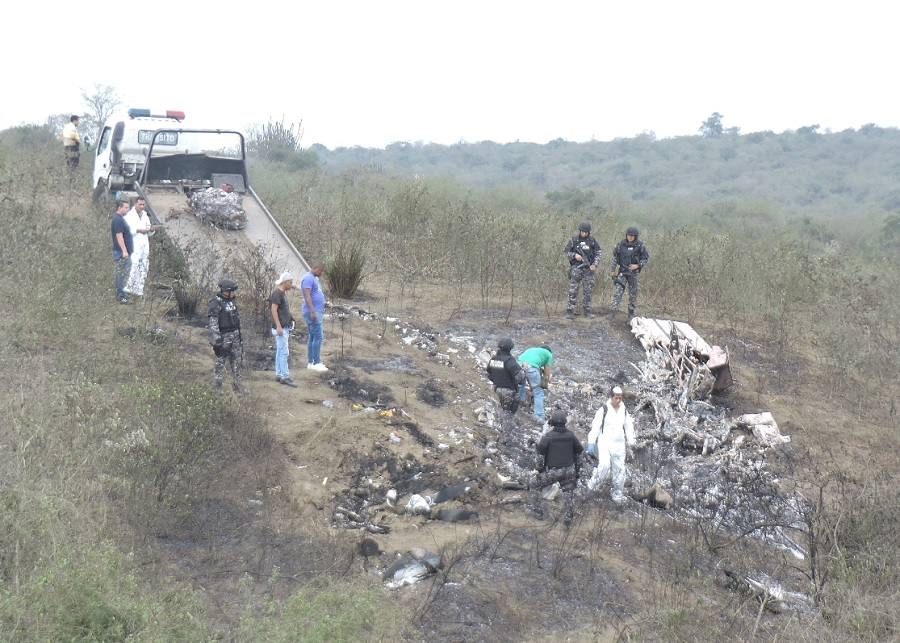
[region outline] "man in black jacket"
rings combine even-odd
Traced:
[[[525,374],[518,362],[511,354],[514,344],[511,338],[503,338],[498,343],[498,349],[491,358],[487,366],[487,373],[496,391],[501,407],[511,414],[515,414],[519,405],[519,397],[518,392],[519,386],[525,384]]]
[[[540,462],[539,471],[530,485],[530,503],[536,516],[543,518],[542,490],[546,487],[558,482],[564,495],[565,509],[564,523],[569,526],[574,512],[574,490],[579,475],[579,458],[584,449],[578,439],[570,430],[566,429],[567,415],[565,411],[558,409],[553,411],[549,420],[551,430],[544,434],[536,447]]]
[[[627,284],[629,292],[628,314],[630,319],[634,315],[638,297],[639,283],[639,273],[649,261],[649,254],[642,241],[638,239],[639,233],[637,227],[628,227],[625,238],[617,244],[613,252],[610,276],[614,283],[614,292],[611,305],[610,318],[614,317],[619,307]]]
[[[568,292],[567,316],[571,317],[575,314],[579,284],[583,291],[583,307],[585,316],[591,316],[591,301],[595,275],[601,259],[601,249],[599,244],[591,235],[591,223],[585,221],[580,224],[578,234],[569,240],[565,248],[565,253],[570,265],[570,280]]]
[[[221,392],[223,384],[225,365],[229,362],[235,392],[242,394],[246,392],[241,382],[242,342],[239,311],[234,300],[237,285],[232,279],[224,278],[219,282],[219,293],[209,302],[208,315],[208,327],[211,343],[214,353],[214,387],[217,392]]]

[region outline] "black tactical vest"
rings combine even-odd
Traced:
[[[233,300],[226,300],[216,297],[219,301],[218,313],[219,329],[220,333],[224,333],[234,331],[240,329],[240,323],[239,312],[235,303]]]
[[[492,356],[487,368],[488,377],[495,387],[515,390],[517,386],[514,378],[506,368],[507,359],[513,359],[509,353],[499,351]]]
[[[571,239],[572,251],[582,256],[583,260],[580,262],[574,259],[569,260],[572,265],[588,265],[593,264],[600,246],[595,239],[591,236],[583,238],[577,235]]]
[[[643,252],[642,253],[643,246],[641,240],[635,240],[634,244],[629,244],[626,239],[619,243],[619,250],[618,254],[619,260],[619,264],[624,270],[624,272],[628,272],[627,267],[632,264],[640,264]]]

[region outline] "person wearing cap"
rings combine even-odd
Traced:
[[[601,260],[601,248],[598,242],[591,236],[592,227],[590,222],[584,221],[579,226],[578,234],[570,239],[565,246],[565,253],[570,265],[569,272],[570,280],[568,290],[567,316],[573,317],[576,311],[579,285],[583,293],[583,310],[586,317],[590,316],[592,312],[591,307],[592,293],[596,272]]]
[[[514,344],[512,338],[503,338],[498,343],[498,349],[491,358],[487,366],[487,374],[496,391],[501,407],[511,414],[515,414],[519,405],[519,397],[518,392],[519,388],[525,385],[525,374],[518,362],[511,354]]]
[[[269,298],[271,322],[271,333],[275,340],[276,351],[275,362],[276,382],[296,389],[296,385],[291,377],[288,364],[289,350],[289,338],[293,323],[293,319],[286,294],[293,286],[293,278],[291,272],[282,272],[276,282],[276,286]]]
[[[307,369],[322,372],[330,370],[321,362],[321,346],[323,339],[322,319],[324,314],[325,300],[321,287],[319,278],[324,273],[324,264],[319,261],[311,265],[310,271],[305,274],[301,281],[302,301],[301,312],[308,329],[308,357]]]
[[[219,292],[209,301],[208,312],[208,322],[209,340],[214,352],[213,382],[216,392],[222,392],[226,362],[229,364],[233,380],[233,388],[239,395],[247,392],[241,383],[242,341],[239,311],[234,298],[238,287],[236,282],[228,278],[223,278],[219,283]]]
[[[629,318],[634,316],[638,298],[639,282],[639,274],[649,261],[649,254],[642,241],[638,239],[639,233],[637,228],[632,226],[627,229],[625,237],[615,246],[612,256],[611,271],[610,275],[614,283],[614,291],[611,304],[610,319],[614,318],[617,312],[627,285],[629,293],[628,314]]]
[[[519,356],[518,360],[524,371],[525,377],[525,382],[519,384],[519,398],[520,402],[526,401],[527,388],[531,389],[533,401],[533,414],[541,423],[545,421],[544,403],[545,391],[551,380],[551,373],[550,368],[553,362],[553,355],[549,346],[530,347]]]
[[[611,478],[611,498],[617,504],[624,502],[624,485],[626,474],[625,464],[627,455],[635,442],[633,420],[623,401],[623,389],[616,385],[611,391],[610,398],[595,414],[588,437],[588,453],[597,456],[598,464],[588,484],[590,489],[596,491],[602,483]]]
[[[67,166],[70,172],[74,171],[79,166],[80,154],[81,137],[77,130],[80,120],[79,116],[72,115],[69,122],[64,127],[62,133],[62,139]]]
[[[579,472],[579,457],[584,448],[574,433],[566,428],[567,414],[563,409],[556,409],[551,414],[548,422],[551,429],[544,434],[536,446],[536,451],[539,457],[538,470],[530,486],[530,492],[532,509],[539,518],[543,517],[542,497],[541,490],[557,481],[563,489],[566,507],[564,522],[567,526],[571,522],[573,511],[573,493]]]

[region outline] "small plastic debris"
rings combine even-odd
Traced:
[[[405,508],[407,514],[418,515],[429,514],[431,509],[431,499],[427,497],[424,497],[418,494],[414,494],[410,498]]]
[[[401,442],[401,437],[394,432],[389,433],[389,441],[394,444],[400,444]]]
[[[545,487],[542,491],[542,496],[544,500],[551,501],[555,500],[559,496],[561,492],[560,483],[556,482],[549,486]]]

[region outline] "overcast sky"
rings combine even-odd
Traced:
[[[890,2],[715,1],[581,2],[400,1],[242,2],[171,1],[58,3],[24,0],[5,4],[1,48],[4,92],[0,104],[0,127],[43,120],[51,113],[83,111],[79,90],[97,83],[115,85],[126,106],[184,110],[194,126],[239,127],[273,118],[304,122],[304,144],[383,146],[393,141],[493,141],[606,140],[652,130],[660,137],[695,133],[701,121],[715,110],[725,115],[725,124],[747,132],[768,129],[779,131],[815,123],[837,130],[873,122],[883,126],[900,126],[898,6]]]

